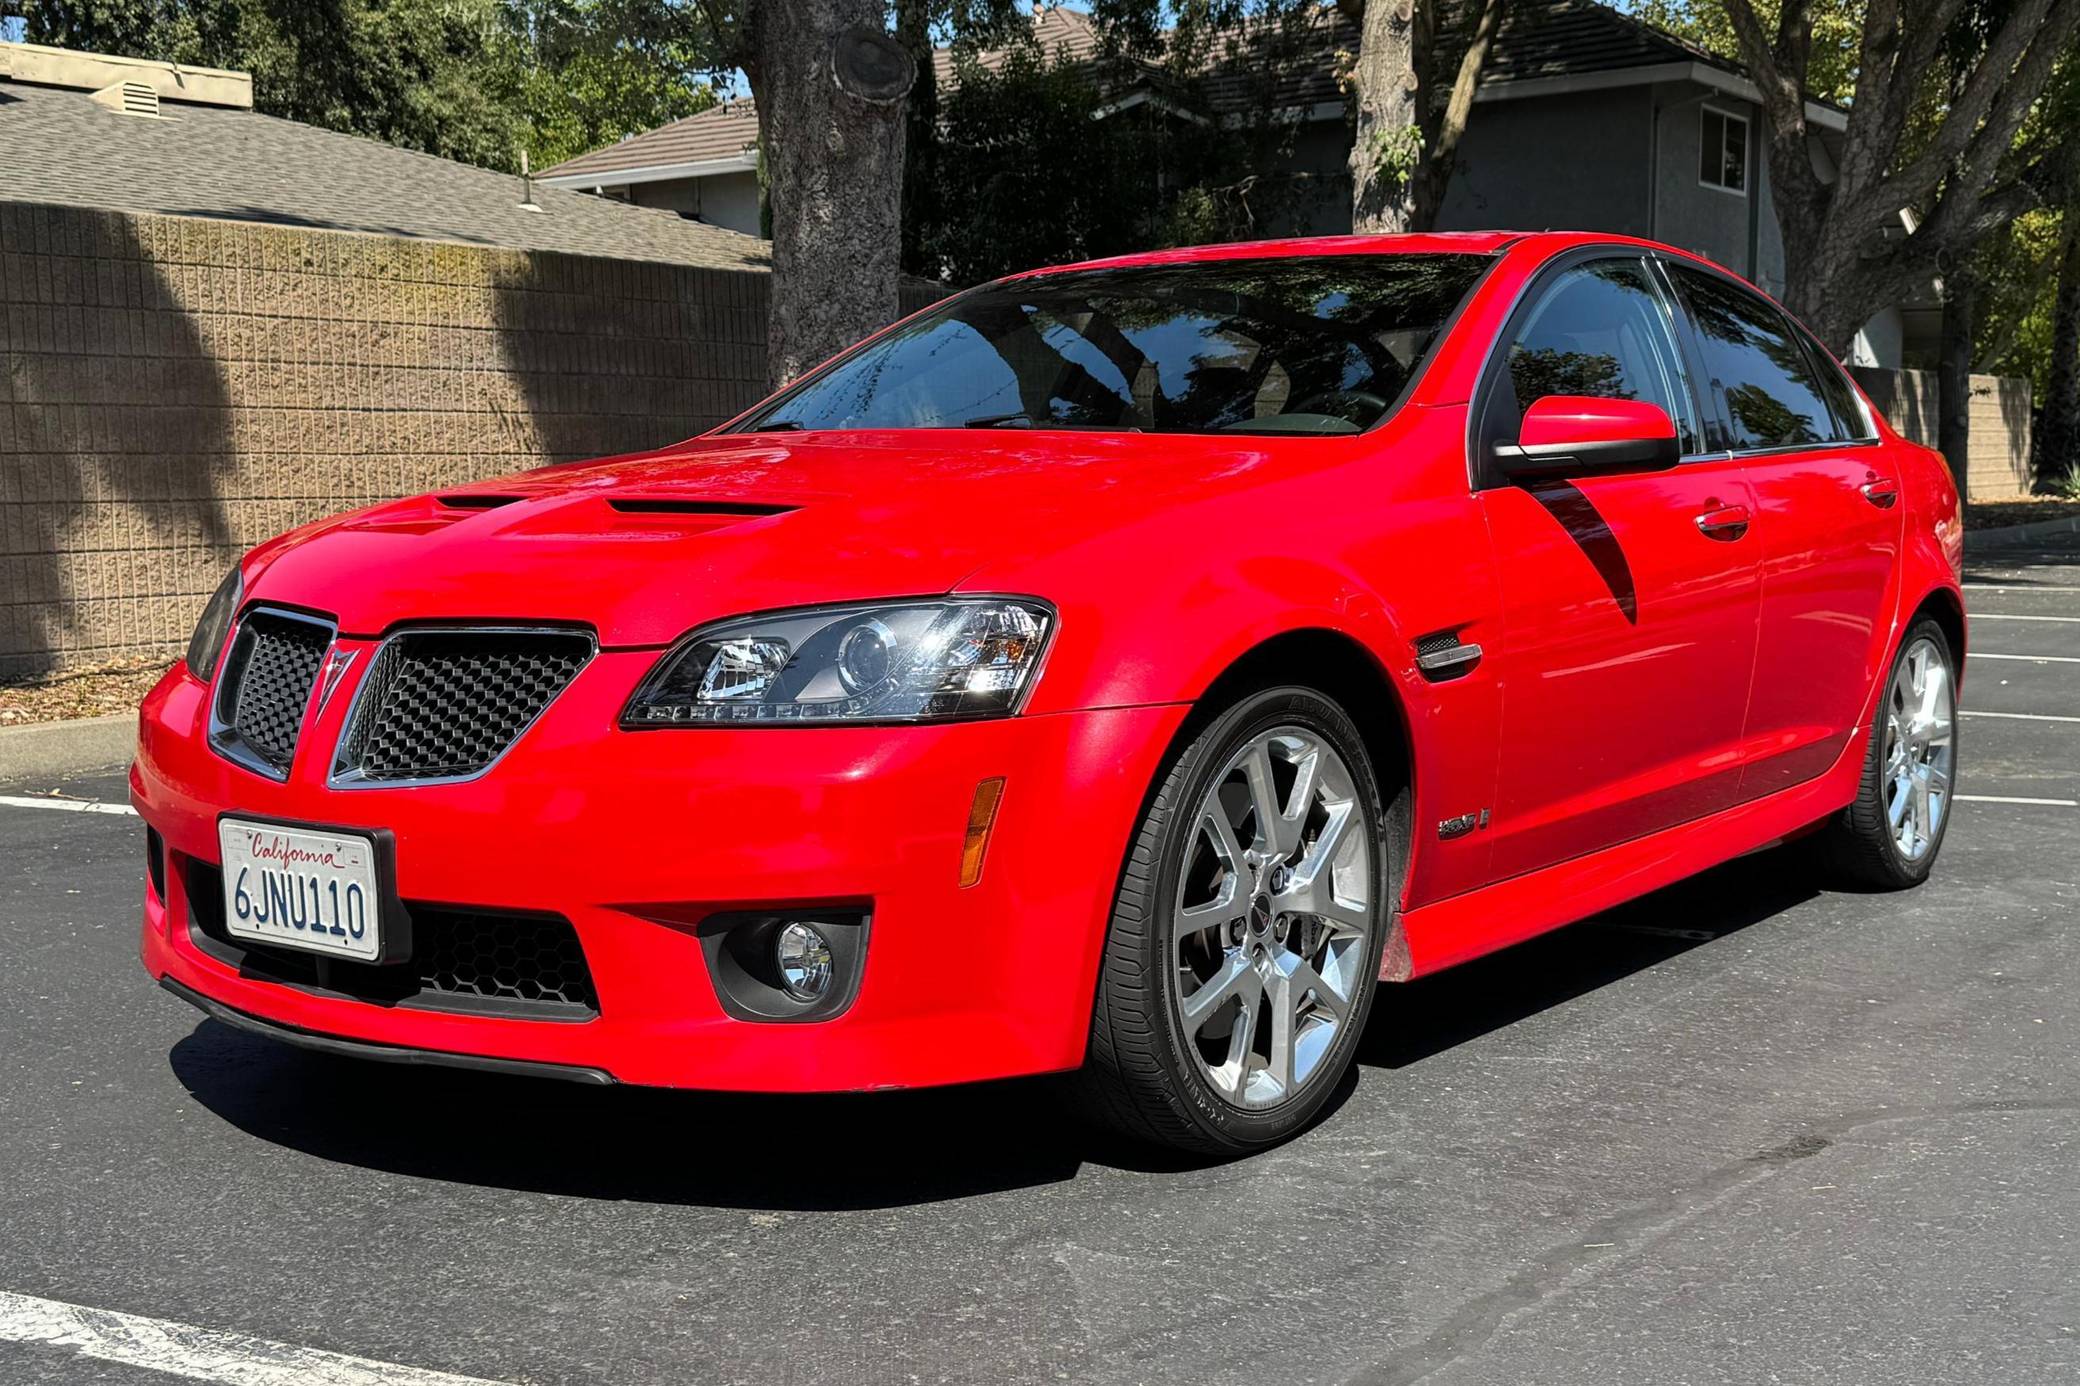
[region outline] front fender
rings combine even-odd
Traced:
[[[1407,411],[1416,417],[1390,443],[1345,465],[1285,477],[1246,491],[1216,494],[1181,509],[1143,518],[1044,555],[980,570],[961,585],[970,590],[1031,592],[1055,602],[1061,625],[1026,711],[1036,714],[1121,706],[1196,703],[1229,670],[1266,642],[1292,632],[1326,630],[1363,651],[1377,668],[1389,707],[1348,709],[1356,719],[1392,715],[1405,730],[1412,761],[1416,834],[1407,898],[1413,903],[1473,887],[1485,865],[1484,834],[1438,841],[1438,823],[1492,807],[1502,690],[1483,663],[1448,681],[1432,682],[1417,671],[1413,641],[1440,630],[1491,649],[1499,636],[1499,591],[1486,521],[1463,481],[1464,406]],[[1308,670],[1294,669],[1292,681],[1306,683]]]

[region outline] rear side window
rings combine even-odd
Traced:
[[[1731,433],[1720,445],[1739,451],[1829,442],[1834,434],[1833,417],[1811,362],[1780,311],[1762,298],[1723,279],[1678,265],[1668,266],[1681,290],[1698,338],[1705,367]]]
[[[1685,453],[1701,451],[1699,434],[1663,302],[1640,259],[1625,258],[1596,261],[1562,271],[1537,300],[1509,345],[1508,368],[1519,412],[1545,396],[1570,395],[1640,400],[1658,405],[1676,422]]]
[[[1814,361],[1822,391],[1834,414],[1836,425],[1834,436],[1843,441],[1866,440],[1876,436],[1867,421],[1856,391],[1837,361],[1810,337],[1804,337],[1805,342]]]

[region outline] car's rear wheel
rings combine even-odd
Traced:
[[[1347,1073],[1374,993],[1405,845],[1396,839],[1374,765],[1354,724],[1334,702],[1312,690],[1288,686],[1253,694],[1215,717],[1178,756],[1154,794],[1129,852],[1102,963],[1087,1067],[1079,1079],[1091,1111],[1133,1137],[1200,1152],[1230,1152],[1274,1143],[1306,1127]]]
[[[1883,889],[1900,889],[1918,884],[1929,875],[1948,827],[1956,769],[1955,664],[1948,639],[1938,622],[1923,619],[1910,628],[1899,649],[1876,713],[1858,798],[1829,824],[1821,842],[1831,864],[1850,881]]]

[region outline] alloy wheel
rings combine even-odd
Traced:
[[[1375,894],[1370,815],[1344,758],[1318,732],[1288,724],[1255,735],[1232,755],[1196,808],[1172,912],[1171,953],[1173,995],[1188,1045],[1210,1087],[1231,1106],[1254,1110],[1281,1105],[1330,1067],[1323,1062],[1352,1018],[1374,926]]]
[[[1917,862],[1934,848],[1947,812],[1954,769],[1954,684],[1946,656],[1934,641],[1924,636],[1912,642],[1897,666],[1890,690],[1884,734],[1883,780],[1887,818],[1898,853],[1908,862]]]

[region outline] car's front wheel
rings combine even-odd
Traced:
[[[1349,1068],[1375,989],[1404,846],[1389,829],[1388,798],[1357,729],[1337,704],[1313,690],[1288,686],[1255,693],[1213,718],[1177,757],[1154,794],[1129,853],[1103,959],[1083,1086],[1089,1107],[1110,1124],[1137,1138],[1209,1154],[1271,1144],[1300,1130],[1318,1113]]]

